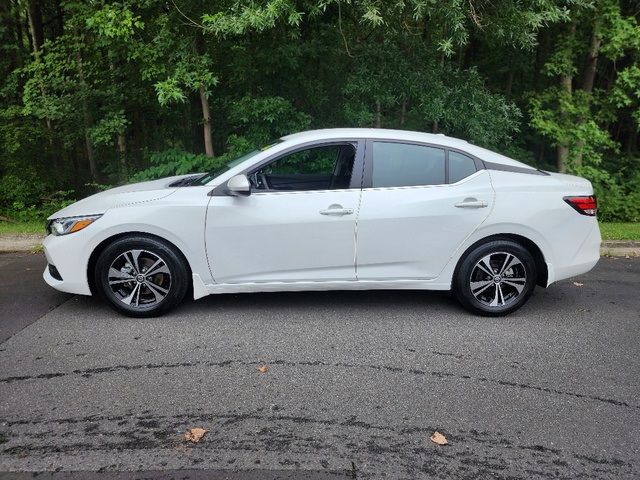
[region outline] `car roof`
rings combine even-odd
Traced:
[[[505,156],[470,143],[464,140],[442,134],[437,134],[404,130],[369,128],[331,128],[305,131],[281,137],[283,141],[291,141],[299,143],[322,140],[363,138],[383,140],[395,140],[428,143],[444,147],[455,148],[475,156],[485,161],[507,165],[535,169],[531,166]]]
[[[285,136],[282,140],[315,140],[329,138],[355,138],[392,139],[403,140],[428,141],[440,143],[450,141],[454,143],[469,143],[463,140],[439,134],[427,133],[414,131],[390,129],[374,128],[329,128],[327,129],[321,129],[305,131]]]

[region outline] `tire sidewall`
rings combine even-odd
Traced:
[[[467,308],[478,314],[492,316],[505,315],[518,309],[525,303],[531,295],[535,287],[537,275],[535,260],[528,250],[516,242],[505,240],[496,240],[477,246],[465,255],[456,272],[454,280],[454,292],[459,301]],[[496,252],[504,252],[513,254],[521,261],[525,268],[526,280],[524,288],[515,302],[499,307],[490,307],[477,300],[471,291],[470,280],[473,269],[479,260],[487,255]]]
[[[118,311],[128,316],[137,317],[151,317],[159,315],[174,307],[181,302],[185,295],[189,285],[188,271],[183,258],[175,249],[161,241],[147,237],[127,237],[118,240],[106,247],[99,255],[94,272],[96,285],[99,295]],[[126,305],[112,292],[108,282],[108,271],[113,261],[124,252],[135,249],[146,250],[159,256],[166,264],[171,274],[171,285],[165,298],[152,308],[140,309]]]

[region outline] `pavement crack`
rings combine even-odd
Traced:
[[[300,367],[324,367],[354,369],[367,369],[420,376],[429,376],[437,378],[448,378],[485,383],[506,387],[515,388],[600,402],[620,407],[640,409],[640,405],[634,405],[624,401],[593,395],[573,392],[550,387],[544,387],[526,383],[459,374],[445,371],[395,367],[386,365],[366,364],[355,364],[343,362],[331,363],[320,361],[307,361],[293,362],[280,359],[275,359],[265,363],[275,366]],[[96,375],[124,371],[182,368],[207,367],[225,368],[233,365],[246,366],[252,366],[262,363],[257,361],[225,360],[220,362],[208,361],[178,362],[172,363],[153,363],[130,365],[118,365],[75,370],[68,372],[56,372],[0,378],[0,383],[9,383],[33,380],[46,380],[76,375],[86,378]]]

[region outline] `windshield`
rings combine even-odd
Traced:
[[[205,185],[220,175],[226,172],[257,154],[262,152],[281,142],[279,141],[261,148],[261,149],[252,151],[242,156],[232,160],[224,165],[190,182],[190,185],[202,186]]]
[[[248,159],[254,156],[260,152],[260,150],[255,150],[235,159],[220,167],[194,180],[191,184],[192,185],[200,186],[205,185],[215,178]]]

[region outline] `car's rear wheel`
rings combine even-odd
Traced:
[[[98,257],[95,270],[95,284],[100,294],[118,311],[132,317],[149,317],[159,315],[173,308],[183,300],[189,285],[189,277],[186,262],[180,253],[172,246],[155,238],[139,236],[122,238],[107,246]]]
[[[463,257],[456,271],[453,281],[453,290],[456,297],[463,306],[474,313],[491,316],[505,315],[516,310],[525,304],[535,288],[537,274],[535,260],[529,251],[520,244],[510,240],[495,240],[480,245],[474,248]]]

